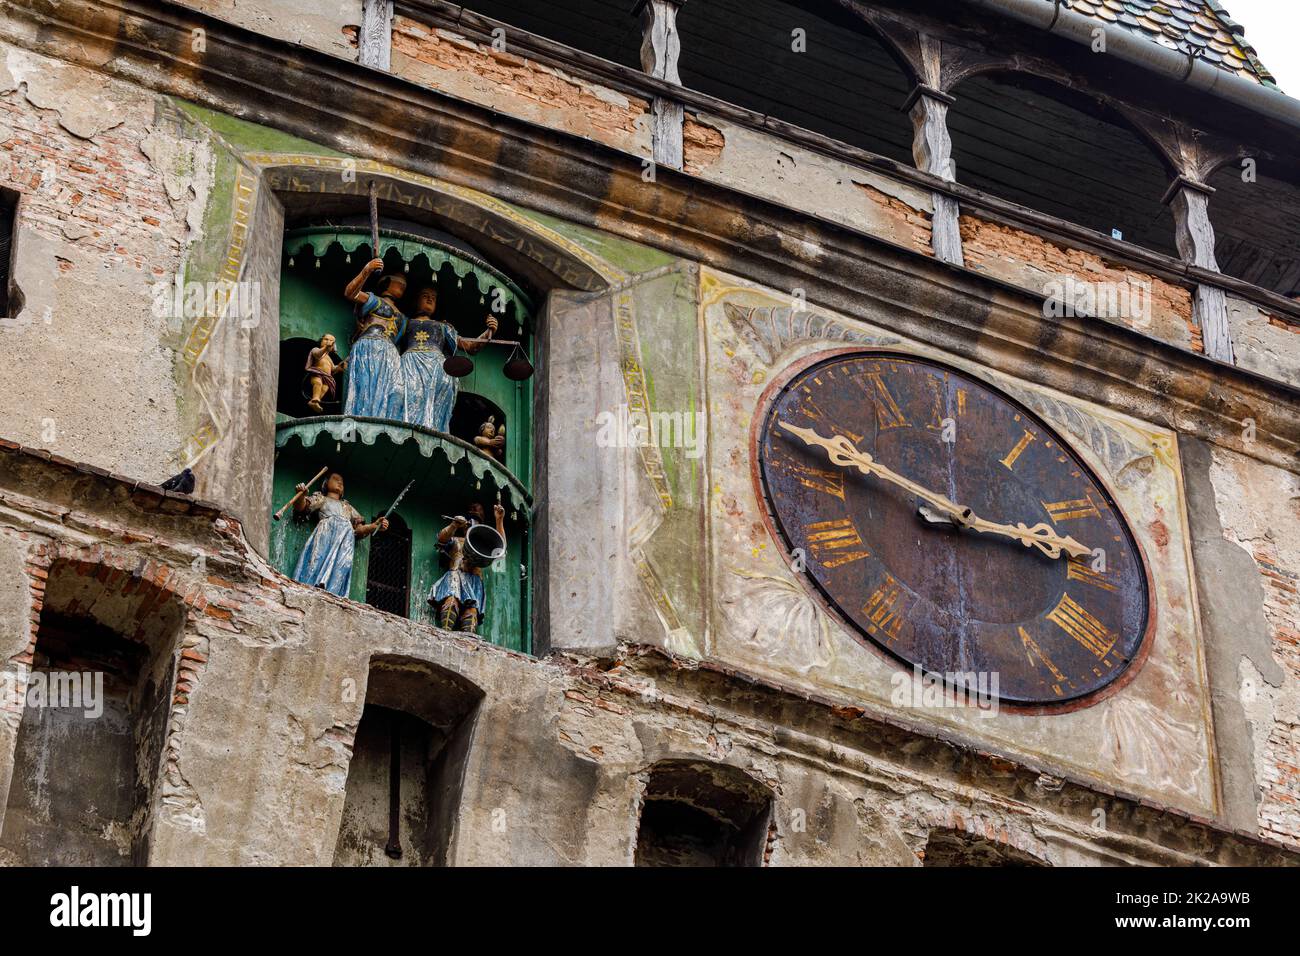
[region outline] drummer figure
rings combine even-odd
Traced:
[[[481,570],[505,551],[504,508],[499,502],[493,508],[495,528],[499,541],[494,543],[493,553],[489,554],[468,545],[467,540],[473,527],[485,524],[485,511],[480,503],[470,505],[468,518],[456,517],[438,535],[437,542],[442,564],[447,569],[435,584],[427,600],[437,611],[437,623],[442,629],[475,633],[486,615],[486,595]]]

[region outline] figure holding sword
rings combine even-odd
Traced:
[[[293,574],[295,580],[324,589],[344,598],[349,592],[356,540],[388,528],[387,514],[369,523],[343,498],[344,482],[339,472],[331,472],[326,480],[323,493],[305,494],[308,486],[301,484],[296,487],[299,495],[294,502],[294,509],[297,514],[318,513],[319,520],[304,548]]]

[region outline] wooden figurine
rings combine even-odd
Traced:
[[[414,314],[409,320],[400,364],[401,376],[400,395],[395,394],[389,417],[441,432],[448,432],[458,389],[458,381],[444,370],[444,362],[460,348],[471,354],[477,352],[499,327],[496,318],[489,314],[485,321],[486,330],[476,339],[460,338],[451,323],[434,317],[438,301],[438,290],[430,285],[419,290]]]
[[[337,393],[336,376],[345,370],[346,362],[338,359],[335,351],[336,341],[334,335],[326,334],[321,337],[317,347],[310,350],[305,367],[306,375],[311,397],[307,402],[308,407],[319,414],[325,412],[322,403],[327,396],[332,401]]]
[[[484,524],[484,507],[475,502],[470,506],[468,518],[456,517],[437,535],[438,546],[446,571],[435,584],[427,602],[437,610],[439,626],[445,629],[474,633],[486,616],[486,592],[481,569],[505,554],[504,507],[499,504],[494,506],[495,536],[492,529]]]
[[[495,426],[495,416],[490,416],[479,429],[479,433],[473,440],[475,445],[489,455],[499,461],[504,461],[505,437],[505,425]]]
[[[403,408],[402,396],[401,359],[395,343],[402,338],[408,321],[396,304],[406,291],[406,278],[398,273],[381,276],[376,293],[367,292],[362,289],[369,277],[385,267],[381,258],[370,261],[345,289],[344,296],[356,306],[356,331],[348,361],[350,365],[344,414],[350,416],[384,418],[393,417],[390,410]]]
[[[323,493],[306,494],[307,485],[297,485],[298,496],[293,503],[297,514],[318,513],[319,519],[300,556],[293,575],[294,580],[324,589],[338,596],[346,597],[349,592],[356,540],[387,529],[389,523],[385,517],[369,523],[343,498],[344,482],[340,473],[332,472],[326,480]]]

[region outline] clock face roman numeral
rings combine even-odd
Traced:
[[[870,556],[870,552],[865,546],[851,519],[846,518],[809,524],[805,530],[809,547],[814,558],[825,568],[833,569]]]
[[[843,435],[856,445],[864,436],[845,428],[837,416],[829,416],[812,395],[811,390],[805,387],[804,391],[806,394],[801,397],[797,410],[811,422],[829,427],[832,432]]]
[[[1001,460],[1001,464],[1008,469],[1012,469],[1016,461],[1028,446],[1031,442],[1035,440],[1035,436],[1028,430],[1024,430],[1023,436],[1006,457]]]
[[[887,642],[896,639],[906,618],[907,607],[910,603],[901,586],[892,576],[886,575],[885,581],[871,596],[861,610],[868,620],[867,627],[872,634],[882,634]]]
[[[1064,521],[1099,516],[1100,513],[1089,492],[1084,498],[1050,503],[1042,502],[1043,506],[1048,512],[1054,524]]]
[[[881,373],[877,372],[871,372],[866,375],[867,380],[871,383],[867,390],[869,395],[874,398],[874,406],[878,427],[882,430],[909,426],[910,424],[886,386]]]
[[[1024,627],[1019,627],[1018,632],[1030,663],[1036,667],[1040,664],[1045,667],[1056,681],[1052,688],[1057,697],[1064,695],[1062,684],[1069,683],[1068,679],[1042,650],[1035,640],[1031,637]]]
[[[1117,640],[1117,635],[1108,629],[1095,617],[1075,601],[1068,593],[1063,595],[1056,608],[1047,615],[1048,620],[1052,621],[1086,649],[1100,659],[1107,655]]]
[[[1091,565],[1091,558],[1078,558],[1072,557],[1068,559],[1067,572],[1067,580],[1076,580],[1112,592],[1117,591],[1117,586],[1109,581],[1109,571],[1096,571]]]
[[[758,457],[755,481],[771,528],[799,589],[838,620],[861,645],[932,673],[956,673],[974,669],[1000,674],[999,697],[1009,705],[1092,706],[1099,693],[1140,660],[1150,634],[1152,577],[1126,523],[1122,505],[1033,402],[1021,403],[959,368],[896,351],[841,345],[791,369],[785,383],[765,389],[750,432]]]
[[[774,460],[773,464],[796,481],[802,486],[844,501],[845,496],[845,479],[846,473],[842,470],[830,470],[819,468],[784,455]]]

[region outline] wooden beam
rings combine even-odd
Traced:
[[[642,0],[638,7],[643,32],[640,57],[643,70],[649,76],[676,85],[681,83],[678,67],[680,40],[676,23],[677,12],[682,0]],[[652,157],[655,163],[680,170],[684,162],[683,142],[684,106],[679,99],[656,95],[652,102]]]
[[[955,170],[952,158],[952,141],[947,124],[948,108],[954,101],[953,97],[929,86],[919,85],[912,93],[905,108],[909,110],[914,129],[913,154],[916,167],[947,182],[955,181]],[[960,232],[960,207],[956,198],[936,190],[932,195],[934,210],[932,222],[932,251],[942,261],[964,266]]]
[[[1171,188],[1170,206],[1175,219],[1175,237],[1178,250],[1183,260],[1191,265],[1217,272],[1218,266],[1215,256],[1215,236],[1208,209],[1212,188],[1182,177]],[[1196,286],[1193,298],[1194,318],[1201,331],[1206,354],[1210,357],[1228,363],[1235,363],[1225,292],[1222,288],[1201,283]]]
[[[359,63],[387,71],[391,70],[391,40],[393,16],[393,0],[362,0],[362,17],[359,32]]]

